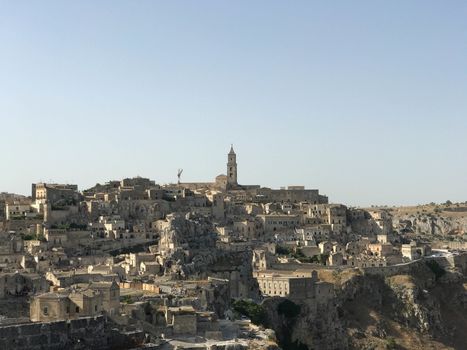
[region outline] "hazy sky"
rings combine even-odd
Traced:
[[[176,181],[177,168],[184,168],[182,181],[208,181],[225,172],[226,154],[233,142],[237,152],[239,182],[273,187],[302,184],[328,195],[331,201],[352,205],[417,203],[467,200],[467,1],[375,1],[93,1],[0,1],[0,145],[1,149],[0,191],[30,194],[31,182],[46,181],[78,183],[80,189],[110,180],[139,175],[164,183]]]

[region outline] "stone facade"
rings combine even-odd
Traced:
[[[314,271],[309,274],[309,276],[301,275],[286,275],[275,272],[257,272],[256,277],[260,289],[263,294],[269,296],[287,297],[293,300],[299,300],[308,299],[308,300],[329,298],[333,296],[333,288],[332,284],[318,281],[317,273]]]
[[[104,311],[110,314],[114,314],[118,312],[120,304],[120,288],[116,282],[93,282],[88,284],[75,285],[65,290],[61,289],[56,291],[42,294],[36,296],[32,299],[30,309],[30,319],[34,322],[44,322],[66,320],[82,317],[96,316],[102,314]]]

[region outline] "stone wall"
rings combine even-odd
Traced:
[[[172,319],[173,325],[173,333],[176,335],[182,334],[189,335],[197,335],[197,323],[195,314],[174,314]]]
[[[89,348],[98,349],[107,349],[107,339],[105,336],[105,321],[102,316],[94,318],[85,318],[69,321],[62,321],[46,323],[33,323],[0,327],[0,349],[28,349],[32,350],[37,349],[65,349],[63,348],[74,349],[79,343],[82,349],[83,344]]]
[[[449,241],[435,241],[431,243],[431,247],[434,249],[441,249],[446,248],[450,249],[467,250],[467,242]]]
[[[7,326],[0,326],[0,349],[23,350],[61,350],[65,349],[70,350],[86,349],[105,350],[118,348],[119,349],[127,349],[134,348],[143,343],[144,335],[140,331],[121,333],[117,330],[109,326],[104,316],[98,316],[66,321],[31,323]]]
[[[385,277],[388,277],[401,274],[409,274],[413,271],[417,269],[421,265],[423,265],[427,262],[425,261],[434,260],[442,266],[446,268],[459,268],[463,271],[467,270],[467,253],[463,253],[463,254],[447,256],[433,257],[427,257],[407,263],[403,264],[393,265],[382,267],[370,267],[362,268],[365,274],[378,275]]]
[[[0,273],[0,298],[6,298],[12,296],[22,296],[27,295],[30,293],[34,293],[45,292],[49,290],[49,283],[41,276],[34,274],[5,273],[4,273]]]

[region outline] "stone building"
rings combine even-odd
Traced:
[[[50,248],[55,247],[62,247],[66,245],[68,240],[68,238],[66,230],[62,229],[54,229],[44,228],[44,236]]]
[[[331,297],[333,294],[333,285],[330,283],[326,283],[318,280],[316,271],[311,272],[310,276],[285,274],[274,272],[268,272],[257,272],[256,277],[260,290],[263,295],[285,297],[295,300],[308,299],[325,299]]]
[[[5,206],[5,216],[6,220],[18,219],[23,218],[30,217],[28,218],[35,217],[37,214],[33,207],[31,207],[31,203],[15,201],[16,202],[10,203],[6,203]]]
[[[80,198],[77,185],[63,184],[54,184],[39,183],[35,184],[32,184],[32,199],[37,203],[41,203],[43,204],[47,202],[53,204],[57,202],[62,201],[69,204],[76,203]]]
[[[415,260],[427,255],[432,252],[431,251],[431,247],[429,245],[423,244],[419,244],[415,241],[412,241],[408,244],[402,244],[401,248],[401,252],[402,256],[403,257],[410,260]]]
[[[295,229],[295,239],[302,241],[309,241],[316,240],[320,241],[329,237],[330,233],[330,229],[329,225],[310,225],[312,226],[307,226],[300,228]]]
[[[30,305],[30,318],[32,322],[66,320],[84,317],[91,317],[100,315],[104,312],[111,314],[118,313],[120,305],[120,288],[116,282],[92,282],[88,284],[84,283],[74,285],[69,288],[41,294],[34,296]]]
[[[140,274],[149,274],[156,275],[160,273],[162,269],[162,267],[158,262],[154,261],[144,261],[140,263]]]
[[[245,219],[247,220],[238,221],[234,221],[233,226],[233,233],[239,236],[250,239],[254,239],[257,237],[258,225],[254,220],[250,219]]]
[[[393,229],[392,219],[390,214],[385,210],[370,210],[369,213],[371,217],[374,221],[379,229],[378,233],[387,235],[391,233]]]
[[[31,321],[36,322],[44,321],[45,322],[70,319],[74,313],[71,301],[66,293],[53,292],[49,292],[37,296],[32,299],[30,307],[30,317]]]
[[[103,307],[103,298],[102,293],[96,290],[89,288],[81,290],[76,290],[72,289],[71,293],[68,294],[68,298],[70,299],[71,303],[71,309],[73,309],[75,317],[96,316],[102,313]]]
[[[343,265],[343,254],[339,252],[332,252],[329,256],[327,261],[327,265],[332,266],[339,266]]]
[[[102,309],[108,313],[112,315],[113,314],[118,313],[120,306],[120,287],[115,281],[109,282],[101,281],[103,282],[91,282],[88,288],[98,291],[102,294]]]
[[[300,225],[300,219],[298,215],[285,215],[271,214],[269,215],[259,215],[257,216],[262,226],[265,233],[270,233],[283,230],[288,229],[292,230]]]
[[[196,312],[192,306],[182,306],[178,307],[164,307],[165,321],[166,325],[171,329],[174,335],[189,335],[193,336],[197,334],[197,316]]]
[[[47,322],[73,319],[82,317],[96,316],[102,314],[102,297],[101,293],[90,289],[79,291],[69,291],[49,292],[34,297],[31,302],[30,309],[30,319],[34,322]]]
[[[49,290],[50,283],[42,276],[38,274],[30,273],[26,274],[26,273],[21,274],[19,273],[0,273],[0,298],[4,298],[12,296],[22,296],[37,293],[42,293]]]
[[[289,202],[293,203],[306,202],[314,204],[328,203],[328,199],[326,196],[320,195],[318,189],[307,189],[303,186],[289,186],[286,190],[286,188],[277,189],[263,188],[255,189],[253,190],[256,196],[256,200],[264,202],[269,202],[273,201],[280,202]]]
[[[277,258],[275,257],[274,253],[272,253],[267,249],[263,248],[253,249],[252,263],[253,269],[259,271],[266,271],[266,270],[271,268],[272,264],[276,262]]]
[[[221,221],[225,219],[225,207],[224,196],[222,193],[218,192],[215,192],[208,194],[207,198],[208,198],[211,204],[212,215],[215,220],[221,220]]]
[[[326,254],[330,253],[333,249],[333,245],[331,242],[327,241],[323,241],[318,244],[319,249],[321,254]]]
[[[392,255],[393,253],[393,248],[392,244],[388,243],[370,243],[367,248],[369,252],[370,252],[374,255],[379,256],[385,256]]]

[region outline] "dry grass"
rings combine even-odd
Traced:
[[[401,285],[412,288],[416,286],[415,282],[412,276],[406,275],[396,275],[388,278],[389,281],[391,285]]]
[[[461,203],[458,208],[456,205],[447,206],[443,205],[431,205],[411,206],[391,208],[389,210],[394,214],[400,216],[404,215],[427,214],[437,215],[439,216],[455,218],[461,218],[467,216],[467,206]]]
[[[458,218],[467,217],[467,204],[453,204],[449,206],[443,205],[433,205],[428,204],[424,205],[412,206],[388,207],[368,208],[362,208],[369,211],[376,210],[386,210],[390,211],[394,215],[402,216],[404,215],[429,214],[446,217],[446,218],[450,217],[454,219]]]
[[[361,275],[361,271],[357,269],[344,269],[340,271],[338,270],[322,269],[317,270],[319,279],[325,282],[332,283],[338,286],[344,283],[352,278],[356,276]]]

